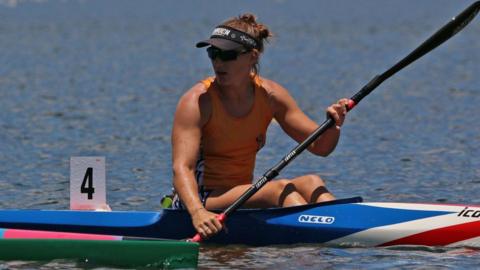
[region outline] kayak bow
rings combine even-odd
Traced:
[[[125,241],[91,240],[53,239],[0,239],[0,260],[50,261],[56,259],[72,259],[95,265],[126,267],[156,266],[164,268],[192,268],[197,266],[198,258],[198,244],[179,241]]]
[[[0,260],[47,261],[57,259],[74,259],[84,263],[109,266],[126,267],[158,266],[164,268],[179,268],[196,267],[198,262],[198,244],[181,241],[151,240],[130,240],[121,236],[45,231],[10,229],[0,229]]]

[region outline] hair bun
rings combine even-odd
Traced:
[[[271,32],[270,31],[265,25],[261,24],[257,25],[257,28],[259,35],[258,34],[259,39],[266,39],[272,36]]]
[[[238,19],[249,25],[253,28],[253,32],[257,35],[255,35],[257,39],[262,40],[267,39],[272,36],[272,34],[266,25],[257,22],[257,18],[254,14],[250,13],[245,13],[243,14],[238,16]]]
[[[246,13],[239,16],[239,19],[253,26],[257,25],[257,19],[255,15],[251,13]]]
[[[261,23],[257,22],[257,18],[254,14],[250,13],[245,13],[235,17],[231,18],[221,24],[240,30],[247,33],[256,39],[259,43],[257,49],[262,53],[264,49],[264,41],[268,42],[268,39],[273,36],[271,31],[269,30],[267,26]]]

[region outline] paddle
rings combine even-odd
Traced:
[[[365,97],[370,93],[384,81],[408,65],[432,50],[459,32],[476,16],[480,9],[480,1],[476,1],[439,30],[423,43],[408,55],[389,69],[380,75],[377,75],[350,99],[347,110],[351,110]],[[223,212],[217,216],[217,220],[223,223],[229,215],[237,209],[246,201],[268,182],[279,175],[280,171],[301,153],[323,133],[334,124],[334,120],[330,116],[326,121],[321,124],[311,135],[292,150],[281,160],[275,166],[271,168],[254,184],[231,205]],[[198,233],[189,241],[200,242],[202,239]]]

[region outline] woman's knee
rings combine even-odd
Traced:
[[[306,203],[302,195],[300,194],[291,180],[282,179],[275,181],[275,186],[274,190],[276,199],[278,197],[276,204],[279,206],[284,206],[301,205]]]
[[[305,200],[311,202],[309,203],[328,201],[336,199],[335,198],[330,192],[327,188],[325,182],[317,175],[308,175],[309,183],[309,184],[311,188],[310,190],[312,191],[310,197]]]
[[[277,195],[294,192],[296,191],[295,186],[292,182],[292,181],[285,179],[274,180],[274,191]]]
[[[326,185],[324,181],[320,176],[314,174],[304,175],[304,181],[301,181],[310,188],[323,187],[327,186]]]

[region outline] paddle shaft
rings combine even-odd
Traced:
[[[444,42],[449,39],[460,31],[476,16],[480,9],[480,1],[476,1],[448,23],[440,29],[413,51],[408,55],[382,74],[376,76],[351,98],[346,109],[351,110],[365,97],[369,94],[384,81],[408,65],[437,47]],[[329,116],[319,127],[302,142],[299,144],[274,166],[268,170],[265,174],[232,204],[220,214],[216,218],[223,223],[230,214],[236,210],[242,205],[268,182],[279,175],[280,171],[299,155],[328,129],[333,126],[334,120]],[[197,234],[190,241],[199,242],[203,239]]]

